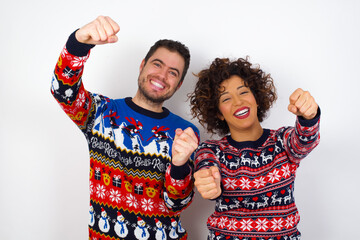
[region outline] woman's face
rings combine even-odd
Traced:
[[[226,121],[229,127],[231,135],[235,136],[240,133],[247,132],[259,129],[260,124],[257,115],[257,106],[256,100],[253,94],[249,88],[245,86],[244,81],[238,76],[234,75],[228,79],[223,81],[220,86],[220,92],[219,105],[218,107],[220,112],[219,119]]]

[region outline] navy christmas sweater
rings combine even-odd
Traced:
[[[294,183],[296,172],[301,160],[305,157],[318,145],[320,138],[319,132],[320,110],[313,120],[306,120],[301,117],[297,118],[295,127],[284,127],[277,130],[264,129],[262,136],[256,141],[235,142],[230,136],[226,136],[219,140],[208,140],[199,145],[195,158],[195,170],[217,166],[221,175],[222,194],[216,200],[215,211],[208,219],[207,224],[209,231],[209,239],[227,239],[236,240],[240,239],[255,240],[266,239],[293,240],[300,239],[300,233],[297,228],[300,218],[294,197]]]
[[[193,196],[192,162],[180,167],[171,164],[171,150],[176,128],[184,129],[191,126],[198,135],[198,130],[195,126],[164,108],[162,113],[151,112],[134,104],[130,98],[118,99],[111,99],[85,90],[82,80],[84,65],[89,56],[92,46],[78,42],[73,33],[69,38],[57,62],[52,81],[51,92],[63,110],[77,125],[84,134],[88,143],[90,159],[90,176],[89,239],[93,240],[120,239],[154,239],[158,240],[171,239],[187,239],[187,232],[181,227],[180,212],[191,203]]]

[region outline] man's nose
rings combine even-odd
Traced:
[[[166,79],[167,73],[167,69],[165,68],[161,68],[160,70],[159,68],[158,75],[161,79],[162,80]]]

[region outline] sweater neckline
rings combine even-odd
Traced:
[[[133,102],[131,97],[126,97],[125,100],[125,102],[128,106],[129,107],[136,112],[149,117],[157,119],[162,119],[166,117],[170,114],[170,112],[167,108],[163,107],[162,106],[163,112],[160,113],[151,111],[141,107],[137,105]]]
[[[239,142],[232,139],[231,135],[227,135],[226,137],[229,144],[236,148],[240,149],[247,148],[257,148],[262,146],[270,135],[270,129],[263,129],[263,132],[259,139],[258,139],[254,141],[247,141]]]

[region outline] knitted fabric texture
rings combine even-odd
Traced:
[[[181,227],[180,214],[191,202],[193,197],[193,181],[192,177],[193,165],[192,160],[182,167],[177,167],[171,164],[171,148],[175,133],[175,129],[192,127],[198,135],[198,129],[192,124],[173,114],[163,107],[163,113],[154,113],[137,106],[128,98],[115,100],[86,91],[82,82],[82,76],[85,63],[89,56],[91,47],[77,42],[72,33],[62,52],[56,65],[52,81],[51,92],[64,111],[76,124],[84,134],[88,143],[90,159],[89,239],[187,239],[187,232]]]
[[[294,197],[294,182],[297,169],[301,160],[306,156],[318,145],[320,137],[319,132],[319,115],[313,120],[298,119],[295,127],[284,127],[277,130],[264,129],[262,136],[256,141],[236,142],[228,135],[219,140],[208,140],[201,144],[196,153],[195,170],[217,166],[221,174],[222,195],[216,199],[215,212],[208,218],[207,225],[209,229],[209,239],[278,239],[287,240],[301,238],[297,226],[300,219]]]

